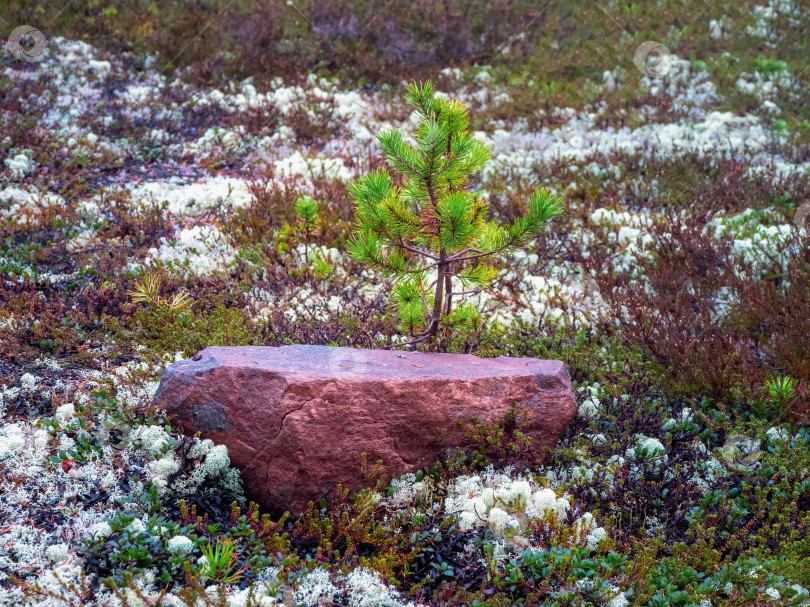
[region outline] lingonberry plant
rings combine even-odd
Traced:
[[[433,95],[433,84],[429,82],[408,86],[406,100],[416,111],[420,120],[415,136],[416,146],[407,143],[398,130],[378,133],[377,138],[390,165],[403,176],[402,185],[396,186],[388,172],[379,169],[351,183],[350,190],[356,205],[356,231],[348,243],[348,250],[356,261],[370,264],[383,275],[395,278],[393,298],[397,305],[403,329],[413,337],[411,344],[434,340],[440,329],[449,331],[481,319],[478,312],[470,303],[453,306],[454,299],[489,288],[498,271],[489,262],[495,256],[526,245],[548,220],[562,213],[563,199],[542,189],[534,191],[528,201],[528,213],[506,226],[487,220],[488,206],[469,186],[469,177],[484,168],[490,157],[490,150],[468,132],[468,111],[462,102]]]

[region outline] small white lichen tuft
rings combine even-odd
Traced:
[[[194,544],[190,538],[182,535],[178,535],[170,539],[168,543],[168,551],[174,554],[187,554],[193,550]]]

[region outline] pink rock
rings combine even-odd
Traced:
[[[383,474],[388,478],[434,465],[445,448],[474,446],[459,423],[476,416],[482,421],[502,420],[512,406],[528,410],[528,425],[523,429],[532,439],[533,449],[555,446],[578,410],[568,373],[561,361],[503,357],[488,359],[470,355],[371,350],[317,346],[285,346],[281,347],[209,347],[190,359],[175,363],[166,370],[155,398],[158,404],[177,417],[172,422],[187,434],[197,433],[227,447],[232,464],[240,469],[247,495],[265,506],[297,512],[305,509],[308,501],[322,498],[339,483],[353,491],[365,486],[360,474],[361,454],[366,452],[369,469],[381,458]]]

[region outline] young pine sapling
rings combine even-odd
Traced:
[[[528,199],[528,213],[505,227],[487,219],[488,207],[485,201],[468,189],[469,176],[484,168],[490,157],[490,150],[468,132],[467,108],[459,101],[433,96],[433,83],[409,85],[406,99],[419,116],[419,125],[415,134],[416,146],[407,143],[397,129],[377,134],[383,152],[391,166],[403,176],[402,185],[396,186],[388,172],[379,169],[352,183],[349,188],[356,204],[355,232],[347,245],[350,255],[357,261],[369,264],[383,275],[394,278],[393,298],[397,305],[403,328],[414,338],[410,344],[433,340],[441,328],[463,327],[479,320],[478,311],[470,304],[453,305],[455,299],[489,288],[498,271],[486,262],[498,255],[528,244],[548,220],[563,213],[563,199],[542,189],[535,190]]]
[[[317,204],[313,199],[306,197],[302,197],[297,202],[295,207],[301,226],[302,233],[301,235],[305,248],[305,260],[308,265],[309,262],[309,255],[308,250],[310,237],[312,232],[316,226],[319,218]]]
[[[284,224],[279,232],[278,250],[282,253],[288,253],[292,256],[293,245],[300,243],[304,245],[304,267],[299,270],[292,270],[291,274],[298,275],[311,271],[314,278],[323,279],[328,276],[331,268],[329,263],[317,249],[310,256],[310,245],[321,226],[321,217],[316,200],[308,197],[299,198],[295,205],[297,220],[291,224]]]

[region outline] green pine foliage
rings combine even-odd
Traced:
[[[432,340],[442,330],[480,324],[480,314],[471,304],[453,305],[454,300],[489,288],[498,271],[491,264],[493,257],[527,245],[549,220],[563,212],[563,199],[539,188],[528,198],[529,212],[509,226],[488,221],[488,205],[468,188],[469,176],[482,170],[490,158],[490,150],[468,132],[468,109],[459,101],[433,96],[433,84],[429,82],[409,85],[406,100],[418,113],[420,124],[415,134],[416,146],[409,145],[397,129],[377,135],[382,150],[391,166],[402,175],[402,185],[397,186],[388,171],[378,170],[352,183],[349,190],[356,203],[356,231],[348,244],[348,250],[355,260],[371,265],[385,276],[394,277],[393,299],[397,305],[403,328],[414,338],[411,344]]]
[[[305,246],[305,261],[309,264],[309,243],[311,234],[319,220],[317,204],[313,199],[307,197],[303,197],[297,201],[295,208],[301,225],[301,236]]]

